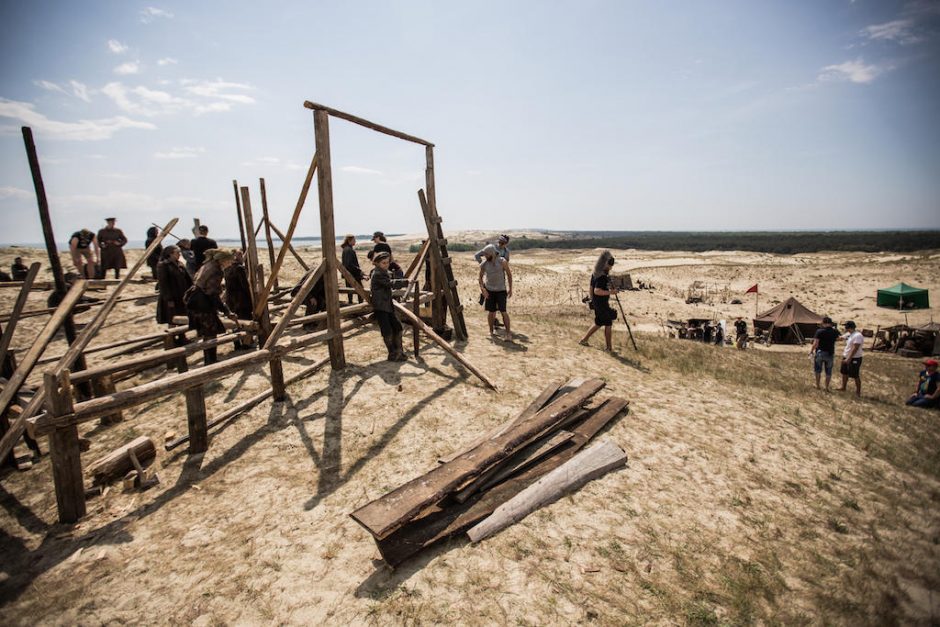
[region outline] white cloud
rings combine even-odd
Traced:
[[[71,79],[70,83],[74,96],[86,102],[91,102],[90,92],[85,84]]]
[[[156,152],[153,156],[158,159],[183,159],[196,158],[200,153],[204,153],[205,149],[201,147],[174,147],[168,152]]]
[[[368,168],[352,165],[350,166],[344,166],[339,169],[344,172],[352,173],[356,174],[379,175],[384,174],[380,171]]]
[[[149,23],[158,18],[172,19],[175,15],[168,11],[154,7],[147,7],[139,12],[140,23]]]
[[[34,84],[39,87],[46,90],[59,92],[67,95],[66,90],[61,86],[56,83],[44,80],[35,80]]]
[[[848,81],[860,84],[867,84],[871,82],[888,68],[865,64],[860,56],[858,59],[837,64],[823,67],[818,74],[817,80],[822,81]]]
[[[0,186],[0,199],[7,199],[11,198],[16,199],[30,199],[34,197],[33,193],[27,190],[11,186]]]
[[[34,104],[0,98],[0,117],[10,118],[33,128],[38,133],[43,134],[55,139],[75,140],[80,141],[108,139],[120,130],[132,128],[152,130],[157,127],[150,123],[138,121],[122,116],[93,120],[80,120],[76,122],[64,122],[52,120],[36,111]],[[13,127],[3,127],[3,132],[14,132],[18,130]]]
[[[884,23],[871,25],[861,30],[861,34],[866,37],[872,40],[893,41],[903,45],[909,45],[919,43],[923,39],[913,32],[915,21],[911,18],[903,18]]]
[[[124,63],[114,68],[114,73],[121,75],[125,75],[138,74],[140,70],[139,62],[135,61]]]
[[[198,81],[190,79],[185,79],[181,82],[188,93],[205,98],[218,99],[244,104],[251,104],[255,102],[255,99],[242,93],[230,93],[234,91],[240,91],[253,90],[252,86],[248,84],[227,82],[221,79],[217,79],[213,81]]]
[[[118,54],[122,54],[128,51],[128,47],[119,41],[114,39],[110,39],[107,43],[109,49],[111,53]]]
[[[194,81],[188,80],[182,82],[186,96],[179,96],[163,90],[155,90],[141,86],[130,88],[119,82],[113,82],[103,86],[102,91],[124,111],[140,115],[153,116],[189,111],[195,115],[232,110],[233,104],[251,104],[255,102],[253,98],[244,94],[226,93],[232,89],[251,89],[250,85],[245,85],[220,81]]]
[[[158,66],[174,65],[178,63],[177,59],[169,57],[165,57],[158,60],[157,62]]]

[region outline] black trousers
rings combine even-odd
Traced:
[[[382,334],[384,338],[390,338],[402,332],[402,326],[395,313],[380,311],[375,311],[375,316],[380,328]]]

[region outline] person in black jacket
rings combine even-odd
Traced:
[[[22,257],[16,257],[11,267],[12,281],[25,281],[29,269],[23,262]]]
[[[215,240],[208,237],[209,229],[204,225],[198,226],[198,236],[191,241],[191,249],[193,253],[192,273],[194,276],[205,261],[205,251],[212,249],[219,249]]]
[[[590,282],[591,290],[591,301],[594,312],[594,323],[579,343],[584,346],[588,346],[588,339],[603,326],[605,335],[606,351],[612,352],[612,325],[617,316],[616,311],[611,308],[609,302],[609,296],[619,293],[617,289],[611,286],[609,276],[615,261],[613,257],[609,251],[604,251],[598,259]]]
[[[246,267],[243,262],[244,256],[242,250],[235,250],[232,264],[223,270],[225,284],[224,299],[226,305],[235,315],[238,319],[247,320],[253,320],[253,309],[252,296]],[[235,341],[235,350],[252,348],[252,343],[248,341],[244,342],[240,339]]]
[[[157,266],[161,258],[161,254],[163,249],[163,245],[158,245],[148,257],[146,261],[147,264],[151,269],[154,280],[157,278]],[[149,247],[159,234],[159,229],[152,226],[147,230],[145,244],[145,249]]]
[[[180,262],[180,251],[178,247],[171,245],[164,248],[161,254],[161,258],[156,267],[157,286],[159,291],[156,312],[157,322],[161,324],[173,324],[173,316],[187,316],[187,311],[183,296],[192,284],[192,280]],[[179,342],[183,337],[177,336]]]
[[[342,250],[342,264],[352,277],[360,284],[363,282],[364,274],[359,264],[355,250],[356,242],[355,235],[347,234],[341,246]],[[348,301],[351,305],[353,301],[353,296],[351,292],[348,296]],[[347,287],[354,287],[347,278],[346,283]],[[363,299],[359,296],[359,303]]]
[[[388,353],[388,361],[407,361],[402,342],[402,326],[395,313],[392,301],[392,290],[403,287],[407,287],[408,283],[407,279],[393,279],[389,272],[390,253],[383,251],[375,254],[372,260],[375,266],[370,281],[372,304],[376,320],[379,325]]]
[[[204,253],[204,261],[193,280],[193,284],[184,296],[189,320],[189,328],[196,331],[200,338],[207,340],[213,339],[219,334],[224,333],[225,329],[217,314],[220,312],[230,319],[237,320],[234,314],[230,312],[221,297],[224,272],[233,262],[233,252],[226,250],[210,249]],[[217,361],[217,347],[204,349],[204,364],[209,365]]]

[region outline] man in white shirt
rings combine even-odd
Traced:
[[[861,389],[861,385],[860,370],[862,362],[862,357],[864,338],[861,332],[857,331],[855,321],[848,321],[843,324],[847,333],[843,336],[847,342],[843,350],[842,359],[840,370],[842,377],[842,386],[839,391],[845,391],[849,377],[855,379],[856,395],[860,397]]]

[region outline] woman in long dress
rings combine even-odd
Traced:
[[[220,249],[210,249],[205,252],[205,261],[195,275],[192,287],[187,292],[185,298],[189,320],[189,328],[196,331],[199,337],[204,341],[213,339],[219,334],[224,333],[225,329],[218,315],[221,311],[226,317],[236,319],[221,298],[224,272],[233,262],[234,256],[231,251]],[[217,347],[204,349],[204,364],[209,365],[217,361]]]
[[[178,247],[170,245],[163,249],[160,260],[156,266],[157,285],[159,291],[156,314],[157,322],[163,324],[173,324],[174,316],[183,316],[187,314],[187,310],[184,300],[184,296],[192,284],[192,280],[180,263],[180,251]],[[177,344],[182,343],[183,336],[177,336]]]

